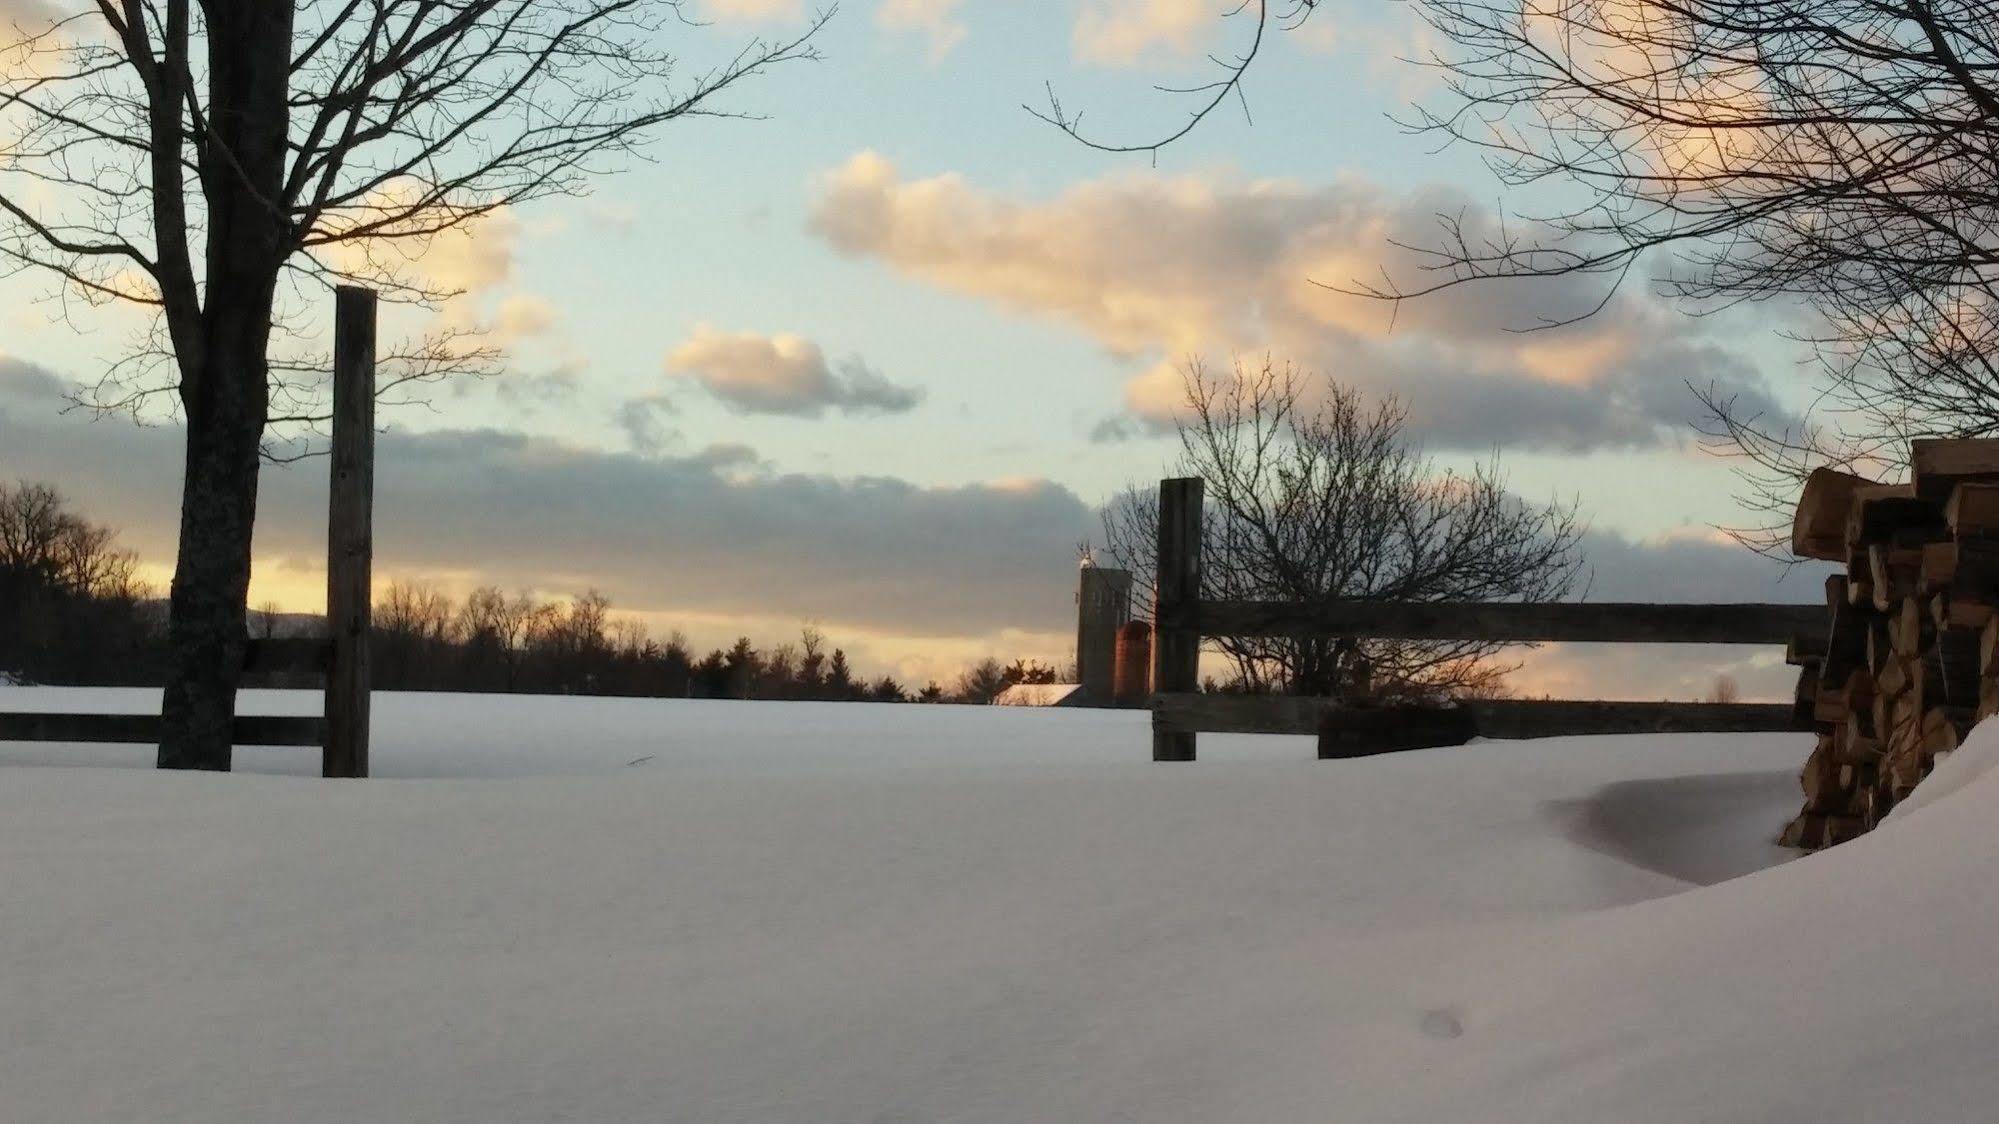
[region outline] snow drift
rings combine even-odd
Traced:
[[[1999,903],[1991,878],[1999,782],[1975,769],[1984,730],[1931,778],[1957,786],[1850,844],[1794,862],[1766,841],[1787,813],[1808,735],[1602,738],[1500,743],[1344,762],[1312,762],[1309,738],[1206,738],[1195,766],[1152,766],[1142,713],[378,695],[376,757],[382,780],[156,775],[130,747],[0,747],[0,1117],[23,1120],[1356,1121],[1987,1121],[1999,1114],[1999,979],[1987,969]],[[147,707],[147,694],[0,689],[0,708]],[[309,772],[299,751],[243,751],[250,770]],[[301,709],[309,697],[274,693],[256,707]]]

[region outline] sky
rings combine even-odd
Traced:
[[[479,323],[508,353],[500,375],[431,389],[423,402],[386,409],[378,470],[377,577],[430,581],[456,592],[487,582],[559,596],[597,587],[654,627],[715,646],[744,633],[773,644],[814,623],[865,669],[921,682],[984,655],[1070,659],[1077,544],[1099,535],[1095,508],[1123,485],[1153,481],[1170,468],[1178,364],[1270,355],[1409,403],[1422,444],[1446,467],[1497,456],[1523,498],[1575,498],[1586,518],[1594,600],[1813,600],[1822,576],[1750,557],[1714,529],[1743,521],[1727,465],[1694,446],[1691,379],[1781,414],[1809,392],[1779,309],[1691,319],[1629,285],[1598,316],[1561,331],[1517,331],[1601,300],[1594,283],[1513,284],[1455,291],[1395,310],[1323,286],[1411,272],[1404,243],[1434,240],[1439,213],[1488,223],[1496,210],[1550,202],[1508,195],[1472,155],[1405,132],[1394,119],[1439,92],[1405,5],[1327,7],[1274,41],[1250,78],[1246,101],[1152,158],[1085,148],[1026,111],[1054,95],[1100,137],[1142,140],[1176,128],[1188,105],[1154,87],[1204,80],[1249,29],[1228,0],[847,0],[820,35],[821,61],[788,66],[728,94],[740,118],[671,123],[637,161],[596,178],[589,194],[505,210],[432,247],[416,268],[465,295],[436,310],[391,310],[385,333]],[[77,310],[41,276],[0,278],[0,477],[51,479],[143,553],[163,585],[174,542],[178,438],[169,416],[144,425],[65,410],[65,393],[99,378],[142,322],[130,310]],[[1757,694],[1783,690],[1773,652],[1549,649],[1530,654],[1522,691],[1683,698],[1726,670]],[[309,612],[323,600],[323,460],[266,470],[252,599]],[[695,65],[802,26],[814,9],[794,0],[692,0],[703,23],[668,43]],[[44,7],[44,0],[0,0],[0,25]]]

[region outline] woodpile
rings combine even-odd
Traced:
[[[1801,668],[1796,700],[1797,718],[1818,732],[1815,748],[1801,775],[1804,808],[1781,835],[1784,845],[1814,849],[1837,844],[1869,830],[1956,746],[1974,723],[1999,711],[1999,472],[1999,440],[1919,440],[1912,444],[1912,480],[1899,484],[1880,484],[1824,468],[1808,479],[1793,522],[1792,547],[1800,557],[1840,562],[1846,568],[1825,583],[1831,623],[1825,637],[1801,637],[1791,644],[1787,661]]]

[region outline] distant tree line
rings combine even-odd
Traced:
[[[137,555],[116,546],[114,533],[73,513],[56,490],[43,484],[0,485],[0,671],[44,682],[131,685],[159,683],[164,673],[164,612],[136,576]]]
[[[888,675],[866,678],[815,628],[805,627],[796,641],[761,650],[748,637],[698,656],[680,632],[655,639],[641,620],[612,613],[610,599],[595,590],[567,599],[549,599],[483,586],[458,599],[426,583],[396,582],[384,589],[376,605],[371,652],[374,687],[384,690],[541,693],[720,699],[989,703],[1012,684],[1057,682],[1055,669],[1031,660],[981,659],[947,687],[932,681],[914,690]],[[137,578],[138,556],[117,546],[115,531],[83,518],[51,485],[0,483],[0,673],[37,684],[158,686],[167,669],[165,604]],[[323,627],[317,617],[289,617],[268,606],[250,616],[249,633],[259,638],[309,634]]]
[[[764,700],[989,703],[1014,683],[1056,683],[1056,670],[1035,661],[983,659],[964,671],[949,689],[933,681],[913,691],[889,674],[869,679],[855,672],[843,648],[829,647],[822,631],[807,625],[795,641],[760,650],[747,636],[698,657],[680,631],[658,640],[637,618],[613,615],[609,598],[595,590],[564,600],[546,600],[489,586],[472,590],[462,601],[423,583],[399,582],[387,587],[375,609],[372,671],[377,689],[582,694]]]
[[[594,590],[566,600],[544,600],[525,593],[509,595],[494,586],[475,589],[459,602],[438,589],[418,583],[394,583],[385,590],[377,606],[372,653],[374,682],[379,689],[592,694],[660,697],[909,702],[910,692],[890,675],[868,680],[856,675],[843,649],[830,650],[818,629],[804,628],[798,641],[760,651],[748,637],[698,656],[678,631],[660,641],[637,619],[612,615],[610,599]]]

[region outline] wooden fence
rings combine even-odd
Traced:
[[[1160,482],[1153,675],[1153,755],[1155,761],[1193,761],[1199,732],[1318,734],[1321,757],[1342,757],[1463,742],[1474,736],[1516,738],[1609,733],[1767,731],[1801,729],[1794,704],[1630,702],[1563,700],[1479,700],[1446,707],[1354,706],[1324,698],[1213,694],[1199,692],[1198,657],[1203,637],[1298,637],[1515,642],[1605,642],[1806,645],[1827,631],[1826,608],[1813,604],[1457,603],[1203,601],[1201,595],[1203,480],[1184,477]]]
[[[367,777],[369,770],[369,693],[368,643],[371,626],[373,456],[376,349],[376,294],[363,288],[343,287],[336,291],[336,311],[329,511],[327,639],[252,639],[246,651],[245,672],[317,673],[324,676],[324,710],[320,716],[237,716],[231,737],[238,746],[321,746],[324,777]],[[0,712],[0,741],[158,743],[163,722],[159,714],[95,714]]]

